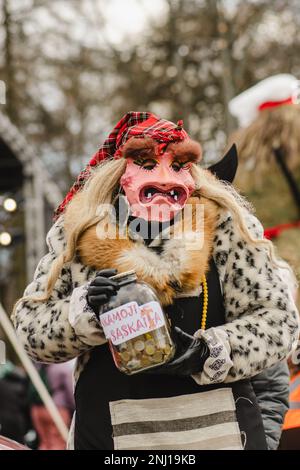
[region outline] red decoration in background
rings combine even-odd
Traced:
[[[270,101],[262,103],[258,108],[260,112],[261,111],[267,109],[274,108],[282,105],[291,104],[295,104],[292,96],[288,98],[280,101]]]
[[[278,237],[281,233],[282,232],[291,228],[300,227],[300,221],[296,221],[296,222],[281,224],[277,225],[277,226],[266,229],[265,228],[264,234],[265,238],[271,240]]]

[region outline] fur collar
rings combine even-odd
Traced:
[[[93,225],[84,232],[79,239],[77,252],[81,262],[98,270],[106,268],[115,268],[120,272],[135,270],[139,279],[149,284],[155,289],[162,304],[167,305],[172,304],[174,297],[187,296],[199,291],[203,275],[207,272],[212,251],[218,212],[216,204],[202,197],[191,197],[188,202],[192,205],[192,222],[180,237],[171,237],[178,228],[178,222],[170,230],[171,238],[159,241],[162,245],[160,254],[145,245],[143,240],[133,240],[128,233],[125,239],[120,238],[112,239],[101,236],[98,225]],[[204,211],[203,223],[201,228],[196,230],[195,221],[196,207],[200,203]],[[68,209],[65,215],[65,228],[67,232],[71,224],[72,215]],[[184,227],[187,221],[188,215],[184,220]]]

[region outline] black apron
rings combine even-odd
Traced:
[[[124,399],[140,399],[169,397],[197,393],[225,387],[231,388],[236,402],[236,412],[243,443],[245,449],[267,449],[261,414],[250,380],[244,380],[228,384],[216,384],[208,386],[200,386],[190,377],[177,377],[142,373],[131,376],[126,375],[118,370],[114,364],[108,344],[93,348],[90,358],[79,378],[75,391],[76,412],[75,429],[75,449],[79,450],[90,449],[98,449],[113,450],[112,428],[109,407],[109,402]],[[200,329],[202,309],[202,294],[198,297],[184,298],[177,299],[173,305],[166,309],[166,313],[172,318],[172,322],[183,330],[192,335]],[[225,324],[225,312],[217,269],[212,259],[207,277],[208,289],[208,303],[207,328],[219,326]]]

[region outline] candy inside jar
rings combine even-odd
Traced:
[[[119,370],[127,374],[133,374],[165,363],[173,358],[175,351],[175,346],[170,336],[167,319],[154,291],[147,283],[137,282],[137,277],[134,270],[111,277],[120,284],[118,291],[100,311],[100,321],[111,350],[115,364]]]

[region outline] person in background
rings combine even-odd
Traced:
[[[43,364],[38,367],[40,375],[47,388],[65,423],[68,428],[70,427],[72,415],[74,411],[74,402],[72,386],[72,361],[64,363],[47,365]],[[66,448],[66,444],[55,425],[48,411],[41,400],[33,386],[31,387],[31,417],[39,439],[39,450],[62,450]]]
[[[5,365],[0,365],[0,435],[7,437],[20,443],[24,443],[24,439],[26,432],[30,429],[29,408],[29,404],[27,399],[28,381],[26,376],[22,369],[17,367],[12,363],[8,361]]]
[[[282,450],[300,450],[300,342],[298,342],[298,348],[291,355],[288,360],[289,370],[290,370],[289,401],[289,409],[285,417],[279,449]],[[291,279],[291,286],[293,289],[293,296],[296,302],[298,291],[297,293],[296,279]]]
[[[293,364],[292,357],[289,361],[290,371],[291,372],[290,389],[289,404],[290,408],[286,414],[279,449],[282,450],[300,450],[300,364]]]
[[[292,123],[299,114],[299,107],[295,100],[295,92],[298,82],[296,78],[289,74],[280,74],[266,79],[244,91],[229,102],[229,111],[237,120],[239,128],[228,140],[236,142],[242,170],[238,176],[239,187],[243,190],[247,189],[247,179],[263,160],[270,162],[276,144],[287,150],[286,160],[290,163],[296,160],[292,153],[299,147],[291,145],[291,140],[300,142],[297,132],[292,135],[294,130]],[[284,419],[289,407],[289,384],[290,376],[287,361],[283,361],[253,377],[251,381],[261,412],[269,450],[277,450],[280,441]],[[287,265],[287,269],[281,269],[282,278],[287,285],[294,300],[296,300],[297,282],[294,275]],[[289,140],[286,136],[294,138]],[[265,236],[269,235],[266,230]]]

